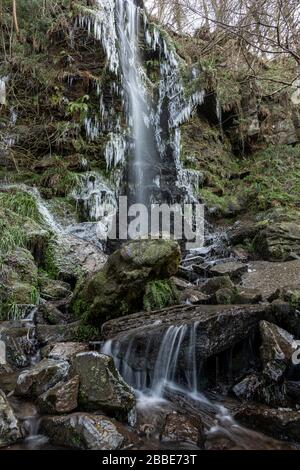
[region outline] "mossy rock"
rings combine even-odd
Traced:
[[[178,243],[170,240],[142,240],[128,242],[111,255],[103,269],[86,282],[77,286],[72,304],[73,311],[90,323],[101,325],[104,321],[143,309],[143,299],[146,289],[147,283],[151,281],[168,279],[177,272],[181,256]]]
[[[16,250],[1,257],[0,292],[0,318],[3,320],[12,319],[16,319],[22,315],[22,307],[26,305],[33,305],[37,304],[39,300],[38,281],[38,270],[31,254],[27,249],[17,248]]]

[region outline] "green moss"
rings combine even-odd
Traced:
[[[162,281],[153,281],[147,284],[146,288],[146,292],[143,299],[144,309],[148,311],[158,310],[177,304],[179,300],[178,292],[171,280],[164,280]]]
[[[100,330],[95,327],[82,323],[78,328],[75,336],[75,340],[81,342],[85,342],[98,340],[101,336],[101,334]]]

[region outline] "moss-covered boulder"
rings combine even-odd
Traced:
[[[177,272],[181,256],[178,243],[170,240],[143,240],[128,242],[110,256],[105,266],[89,280],[77,287],[72,304],[73,310],[87,321],[99,325],[110,319],[141,310],[143,306],[143,299],[148,283],[154,280],[168,279]]]

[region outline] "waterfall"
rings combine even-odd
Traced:
[[[199,90],[193,93],[186,93],[181,68],[186,65],[176,52],[171,42],[157,27],[149,23],[145,13],[133,0],[96,0],[94,8],[85,8],[78,19],[78,25],[84,28],[100,42],[107,57],[107,66],[112,75],[111,94],[121,97],[127,128],[120,126],[120,118],[112,111],[107,109],[100,84],[96,86],[99,99],[99,117],[87,117],[84,123],[88,140],[96,140],[102,132],[109,133],[104,154],[108,169],[127,166],[127,194],[132,201],[148,205],[153,202],[186,202],[195,201],[194,195],[198,190],[201,175],[197,176],[195,170],[191,176],[188,171],[182,169],[180,159],[181,139],[180,126],[190,118],[199,104],[204,104],[205,90]],[[150,80],[146,73],[144,50],[159,60],[159,77],[155,83]],[[194,67],[189,74],[191,82],[199,76]]]
[[[138,337],[135,333],[124,335],[104,343],[101,349],[102,353],[113,357],[115,361],[116,366],[126,382],[139,392],[144,392],[149,394],[154,397],[163,398],[165,390],[168,386],[183,388],[187,393],[198,393],[198,386],[200,369],[197,360],[197,337],[198,321],[192,324],[170,325],[163,334],[159,343],[157,337],[149,332],[149,336],[147,344],[143,346],[143,358],[139,357],[139,341]]]

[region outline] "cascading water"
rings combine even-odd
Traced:
[[[132,202],[141,202],[148,205],[154,202],[178,203],[195,200],[194,195],[198,190],[201,175],[182,169],[180,159],[180,126],[191,116],[198,105],[204,103],[205,91],[198,91],[186,97],[181,70],[181,60],[170,43],[162,35],[158,28],[149,23],[144,11],[132,0],[97,0],[93,9],[86,8],[78,18],[78,25],[86,29],[96,40],[100,41],[107,57],[107,66],[114,78],[111,94],[121,97],[127,125],[127,130],[120,125],[120,120],[113,112],[110,119],[105,119],[109,124],[109,129],[103,124],[103,117],[108,116],[102,88],[97,84],[97,93],[99,97],[99,120],[89,117],[85,122],[88,139],[95,140],[101,132],[109,132],[104,154],[108,168],[112,171],[115,167],[126,167],[126,157],[128,157],[126,191]],[[159,75],[157,81],[151,81],[147,75],[145,63],[145,53],[159,61]],[[194,68],[190,74],[191,81],[197,78],[197,72]]]
[[[180,387],[188,393],[197,393],[198,387],[200,369],[197,359],[197,343],[196,339],[197,335],[198,321],[190,325],[185,324],[169,326],[163,334],[159,346],[157,343],[157,338],[149,332],[149,338],[146,346],[142,347],[145,351],[142,361],[136,360],[136,355],[139,344],[135,335],[125,335],[105,343],[102,348],[102,353],[114,357],[116,365],[126,382],[138,391],[147,393],[154,397],[163,398],[166,387]]]

